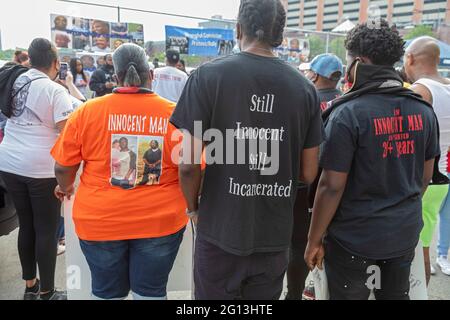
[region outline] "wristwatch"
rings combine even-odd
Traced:
[[[189,211],[189,209],[186,209],[186,214],[189,218],[193,218],[197,216],[198,216],[198,210],[193,211]]]

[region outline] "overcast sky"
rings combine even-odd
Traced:
[[[0,1],[0,27],[2,38],[3,49],[20,47],[27,48],[32,39],[38,37],[50,38],[50,13],[117,21],[117,10],[81,5],[63,3],[55,0],[24,0],[15,2],[11,1]],[[221,14],[224,18],[235,19],[237,15],[240,0],[84,0],[84,2],[97,3],[156,11],[160,11],[208,18],[216,14]],[[122,11],[121,18],[122,22],[132,22],[144,24],[145,40],[165,40],[165,25],[172,25],[190,27],[197,27],[199,20],[176,18],[151,14]]]

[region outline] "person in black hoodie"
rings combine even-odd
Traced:
[[[410,277],[411,266],[422,227],[422,196],[432,178],[435,159],[440,154],[437,119],[430,105],[413,92],[403,87],[403,82],[392,66],[404,55],[404,40],[385,20],[380,20],[376,26],[372,21],[357,26],[349,33],[345,42],[347,52],[348,80],[353,84],[349,92],[334,101],[326,112],[326,139],[322,146],[320,161],[320,166],[323,170],[316,193],[308,244],[305,254],[305,260],[310,268],[322,268],[324,259],[331,300],[367,300],[372,289],[377,300],[391,299],[400,300],[409,299]]]
[[[90,81],[89,86],[91,91],[95,92],[95,97],[100,97],[112,93],[113,89],[117,84],[114,79],[114,75],[115,73],[113,64],[112,55],[106,55],[105,58],[106,64],[102,66],[93,73]]]

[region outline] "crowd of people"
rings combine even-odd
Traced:
[[[287,300],[301,300],[308,272],[325,267],[331,300],[366,300],[372,291],[377,299],[409,299],[411,267],[419,241],[424,248],[427,282],[434,271],[429,250],[439,219],[438,267],[449,276],[450,212],[448,201],[450,135],[450,80],[439,75],[439,47],[432,37],[417,38],[405,51],[405,42],[396,29],[381,19],[375,29],[372,24],[360,23],[346,36],[347,66],[333,54],[322,54],[297,69],[278,57],[275,49],[282,45],[287,13],[279,0],[241,0],[236,33],[240,52],[205,63],[188,76],[179,52],[167,50],[165,68],[149,62],[144,49],[134,44],[121,44],[92,75],[84,71],[81,59],[72,59],[67,79],[60,79],[60,62],[56,46],[46,39],[34,39],[27,53],[16,54],[15,62],[0,70],[0,76],[9,79],[0,94],[6,127],[0,150],[0,174],[14,200],[20,223],[18,246],[25,287],[24,300],[64,300],[65,293],[55,289],[54,282],[58,243],[64,238],[61,232],[61,202],[74,196],[73,223],[92,276],[92,297],[96,299],[126,299],[131,292],[135,300],[167,300],[167,283],[190,219],[196,230],[194,262],[195,299],[202,300],[265,300],[280,299],[286,274],[288,281]],[[380,283],[374,288],[368,287],[369,268],[375,266],[380,270]],[[404,64],[401,74],[394,68],[402,59]],[[95,92],[95,99],[87,99],[87,88]],[[338,89],[344,77],[347,90]]]

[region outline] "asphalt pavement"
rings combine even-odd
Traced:
[[[24,287],[24,283],[21,279],[21,272],[19,258],[17,250],[17,241],[18,231],[16,230],[8,236],[0,237],[0,300],[18,300],[22,299]],[[432,277],[428,290],[429,300],[450,300],[450,276],[444,275],[437,269],[437,274]],[[66,280],[65,273],[65,255],[58,256],[56,274],[56,287],[60,289],[65,289],[65,284]],[[169,294],[169,299],[176,300],[186,300],[190,299],[190,292],[177,292]],[[435,254],[436,242],[436,238],[432,247],[432,261],[435,262],[436,258]]]

